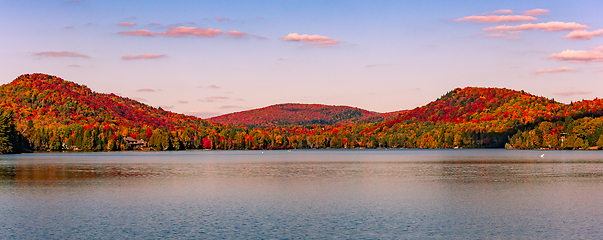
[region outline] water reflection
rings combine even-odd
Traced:
[[[342,179],[381,178],[436,181],[489,182],[525,182],[555,178],[578,178],[603,179],[603,164],[590,162],[566,163],[522,163],[512,162],[508,163],[487,161],[478,163],[453,161],[437,162],[428,161],[424,162],[403,161],[399,162],[378,162],[374,161],[356,162],[343,162],[339,161],[331,162],[278,162],[218,163],[214,162],[182,163],[151,163],[147,164],[137,163],[39,163],[29,161],[15,161],[8,164],[0,165],[0,184],[7,184],[11,183],[41,185],[54,185],[64,183],[75,183],[101,179],[163,178],[176,178],[180,177],[197,178],[237,178],[244,179],[251,178],[292,180],[297,179]]]
[[[547,161],[542,161],[539,151],[471,151],[371,150],[367,151],[287,151],[246,152],[194,151],[163,153],[139,153],[36,154],[3,156],[0,160],[0,227],[0,239],[11,238],[41,239],[50,238],[236,238],[324,238],[481,239],[494,237],[503,239],[556,238],[581,238],[592,239],[602,235],[603,210],[599,207],[603,197],[603,164],[600,152],[547,152]]]

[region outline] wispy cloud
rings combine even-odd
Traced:
[[[216,89],[220,89],[221,87],[214,84],[211,85],[206,88]]]
[[[500,9],[502,10],[498,10],[490,12],[483,13],[482,15],[494,15],[509,14],[513,14],[513,11],[508,9]]]
[[[145,54],[144,54],[142,55],[138,55],[132,56],[134,55],[127,55],[120,58],[123,60],[130,60],[147,59],[157,59],[166,57],[166,55]]]
[[[576,90],[568,90],[570,91],[556,92],[552,94],[563,96],[581,95],[591,94],[592,92]]]
[[[553,54],[547,57],[547,59],[556,59],[560,61],[581,62],[585,63],[586,62],[603,62],[603,45],[592,49],[593,50],[585,51],[566,50],[559,53]]]
[[[83,3],[86,1],[84,0],[72,0],[68,2],[71,3],[75,3],[73,4],[79,3]]]
[[[68,29],[72,29],[75,27],[73,26],[66,26],[63,28]]]
[[[68,65],[68,67],[72,67],[79,68],[82,66],[80,65]]]
[[[572,31],[576,30],[587,29],[588,27],[584,25],[573,22],[568,23],[564,22],[552,21],[552,22],[532,24],[531,23],[514,26],[509,26],[505,25],[487,28],[483,31],[517,31],[536,30],[540,30],[549,32],[552,31]]]
[[[234,31],[230,31],[226,32],[227,37],[235,39],[247,38],[251,37],[261,39],[267,39],[264,37],[253,35],[252,35],[242,32],[236,31],[232,30]]]
[[[229,18],[219,17],[215,17],[215,19],[217,19],[219,21],[230,21],[230,19]]]
[[[45,57],[60,57],[79,58],[90,58],[90,56],[85,55],[76,53],[74,52],[63,51],[61,52],[42,52],[33,54],[36,56]]]
[[[601,36],[603,36],[603,29],[597,29],[599,30],[591,31],[591,32],[584,30],[579,30],[571,32],[563,38],[569,39],[578,40],[588,40],[594,37]]]
[[[185,104],[190,102],[189,101],[183,100],[178,100],[178,104],[179,103]]]
[[[315,35],[308,35],[306,34],[300,35],[296,33],[291,33],[286,36],[281,38],[284,41],[290,41],[303,42],[309,45],[330,46],[338,45],[342,43],[340,40],[333,39],[325,36]]]
[[[579,70],[572,69],[568,67],[565,66],[563,67],[551,69],[539,69],[533,72],[535,74],[552,73],[569,72],[576,72]]]
[[[463,22],[486,23],[497,23],[514,22],[533,21],[537,21],[538,19],[534,17],[530,16],[520,15],[495,15],[479,16],[475,15],[473,16],[469,16],[461,18],[454,20],[457,22]]]
[[[131,22],[122,22],[116,25],[120,26],[129,27],[136,26],[136,24]]]
[[[138,92],[155,92],[155,90],[150,88],[144,88],[136,90]]]
[[[508,37],[504,34],[500,33],[495,33],[497,34],[489,34],[485,35],[486,37],[493,38],[503,38]]]
[[[156,23],[152,23],[148,24],[148,26],[159,26],[162,24]]]
[[[223,96],[214,96],[210,97],[207,97],[203,99],[198,99],[198,101],[203,102],[220,102],[229,99],[229,97]]]
[[[218,29],[206,29],[194,27],[189,27],[181,26],[179,27],[174,27],[165,32],[155,33],[148,30],[140,30],[119,32],[119,34],[125,35],[153,37],[154,36],[177,37],[195,36],[197,37],[212,38],[223,34],[223,31]]]
[[[545,9],[535,9],[527,11],[526,10],[523,14],[525,15],[534,16],[539,16],[546,15],[550,13],[550,11]]]

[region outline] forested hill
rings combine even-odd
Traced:
[[[210,149],[272,149],[319,148],[480,148],[509,146],[518,149],[582,149],[603,147],[603,100],[597,99],[564,104],[521,91],[499,88],[466,87],[454,89],[431,103],[408,111],[380,114],[352,107],[297,104],[284,104],[223,116],[223,123],[217,123],[220,117],[208,121],[151,107],[133,100],[111,94],[96,93],[84,86],[45,74],[24,74],[10,83],[0,86],[0,153],[36,151],[114,151],[141,148],[157,150]],[[257,126],[257,128],[243,126],[244,124]]]
[[[200,148],[204,137],[217,125],[195,117],[171,112],[149,106],[128,98],[121,97],[113,94],[105,94],[94,92],[87,87],[46,74],[25,74],[18,77],[11,82],[0,86],[0,111],[12,113],[17,130],[28,139],[29,143],[27,149],[38,150],[70,150],[77,149],[85,151],[120,150],[132,149],[130,145],[125,142],[125,137],[130,137],[148,142],[148,146],[158,149],[171,149]]]
[[[501,88],[489,88],[467,87],[454,89],[436,100],[426,105],[409,111],[392,120],[387,120],[374,126],[365,128],[360,134],[372,136],[395,137],[396,141],[401,142],[403,147],[419,148],[482,147],[501,147],[510,141],[515,148],[528,149],[543,148],[568,149],[592,147],[597,146],[597,140],[603,132],[603,103],[602,99],[585,100],[568,104],[562,104],[550,99],[533,95],[525,92]],[[586,146],[562,140],[567,136],[570,140],[591,138],[590,145]],[[544,138],[555,139],[556,143],[544,142]],[[575,124],[585,124],[575,128]]]
[[[62,126],[74,124],[107,127],[131,127],[135,128],[146,127],[156,128],[161,127],[172,129],[181,129],[187,127],[208,126],[207,122],[192,116],[178,114],[149,106],[128,98],[121,97],[113,94],[104,94],[91,91],[88,87],[45,74],[23,74],[10,83],[0,86],[0,109],[11,110],[15,113],[15,119],[18,125],[30,125],[44,127]]]
[[[394,118],[404,111],[389,113],[377,113],[358,108],[346,106],[335,106],[319,104],[307,104],[287,103],[283,104],[272,105],[267,107],[217,116],[206,120],[218,123],[240,125],[245,125],[249,127],[269,127],[295,125],[314,125],[318,124],[325,125],[378,122],[388,119]]]
[[[564,112],[566,105],[547,98],[536,96],[523,91],[519,91],[502,88],[489,88],[468,87],[454,89],[436,100],[424,106],[416,108],[405,113],[398,118],[385,122],[385,124],[391,125],[403,121],[412,121],[440,123],[444,122],[457,123],[481,123],[495,121],[501,121],[517,123],[522,123],[533,122],[539,117],[543,119],[547,118],[555,117]]]

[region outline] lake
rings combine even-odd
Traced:
[[[603,151],[516,151],[488,150],[328,150],[130,152],[92,153],[43,153],[0,156],[0,239],[79,239],[86,238],[129,239],[133,238],[240,239],[322,239],[327,238],[350,239],[569,239],[593,239],[603,237]]]

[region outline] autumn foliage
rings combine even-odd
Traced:
[[[240,125],[245,125],[249,127],[269,127],[295,125],[315,125],[319,124],[323,125],[346,124],[357,123],[380,122],[386,119],[390,119],[396,117],[399,112],[387,113],[377,113],[353,107],[345,106],[334,106],[318,104],[304,104],[288,103],[286,104],[279,104],[257,109],[227,114],[207,119],[209,121],[217,123]]]
[[[8,119],[14,119],[14,129],[28,142],[21,145],[36,151],[106,151],[129,150],[134,146],[125,139],[136,139],[146,143],[144,149],[163,150],[208,149],[281,149],[304,148],[466,148],[511,147],[518,149],[578,149],[603,147],[603,100],[597,99],[565,104],[524,92],[501,88],[486,88],[470,87],[454,89],[431,103],[408,111],[381,114],[351,107],[314,104],[281,104],[253,110],[216,117],[209,121],[152,107],[128,98],[93,92],[88,87],[45,74],[24,74],[10,83],[0,86],[0,109],[4,112],[13,114]]]

